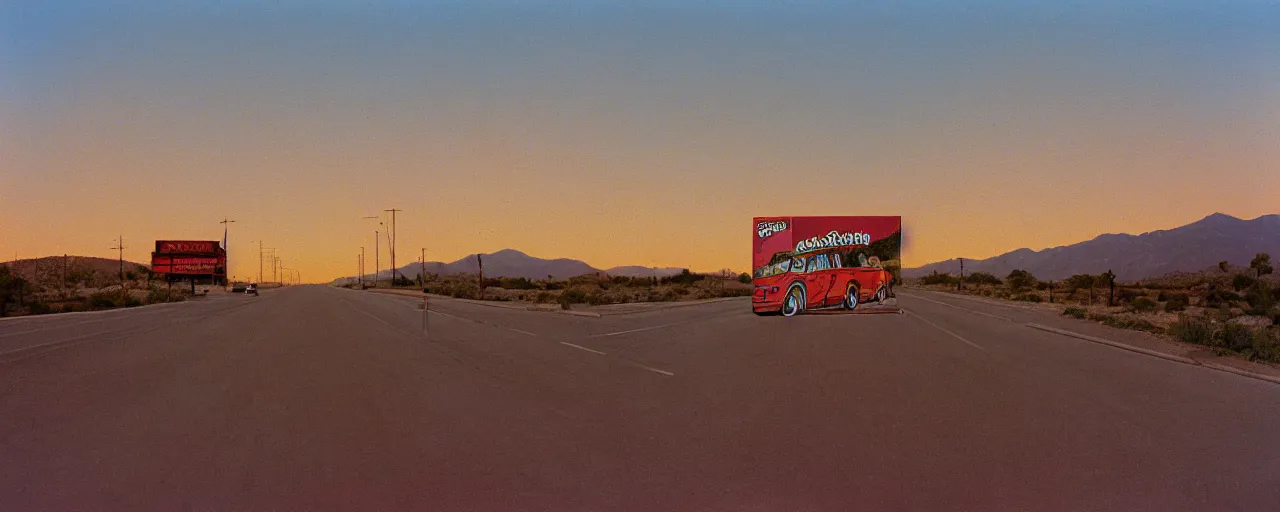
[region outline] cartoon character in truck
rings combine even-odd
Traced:
[[[753,311],[758,314],[779,313],[788,317],[813,309],[838,308],[853,310],[868,302],[882,302],[893,296],[893,276],[882,267],[878,257],[869,254],[865,245],[824,249],[801,253],[781,252],[774,254],[767,264],[755,270],[754,280]]]

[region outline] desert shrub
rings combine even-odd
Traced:
[[[1210,323],[1203,318],[1183,316],[1169,326],[1169,333],[1181,341],[1201,345],[1209,345],[1213,344],[1214,332]]]
[[[1189,304],[1189,297],[1185,294],[1177,294],[1168,296],[1163,308],[1167,312],[1179,312],[1184,310]]]
[[[692,273],[687,269],[682,269],[681,273],[676,275],[662,278],[660,282],[664,284],[682,284],[689,285],[706,278],[706,276],[701,274]]]
[[[1270,362],[1280,362],[1280,327],[1273,327],[1266,329],[1259,329],[1254,332],[1254,338],[1252,344],[1252,350],[1251,359],[1257,359]]]
[[[973,272],[965,277],[965,282],[980,285],[994,285],[998,286],[1003,284],[1003,281],[991,273],[983,272]]]
[[[754,290],[747,288],[726,288],[718,291],[717,295],[720,297],[730,297],[751,296]]]
[[[534,298],[534,303],[546,303],[553,302],[553,294],[546,291],[539,291]]]
[[[1216,338],[1217,342],[1216,345],[1225,347],[1232,350],[1241,351],[1252,347],[1253,337],[1253,330],[1244,325],[1228,323],[1224,325],[1222,329],[1218,331]]]
[[[1024,293],[1013,297],[1014,300],[1038,303],[1042,302],[1043,300],[1038,294],[1034,293]]]
[[[748,284],[752,283],[752,276],[746,272],[740,274],[737,278],[739,282],[744,284]]]
[[[1140,297],[1146,297],[1146,291],[1140,288],[1117,287],[1116,292],[1116,297],[1119,302],[1131,302]]]
[[[1071,316],[1080,319],[1084,319],[1087,314],[1087,310],[1083,308],[1079,307],[1068,307],[1063,310],[1063,315],[1067,316]]]
[[[168,302],[168,293],[162,289],[153,289],[148,292],[145,302],[149,304]]]
[[[1145,296],[1134,298],[1129,307],[1134,311],[1141,313],[1148,313],[1155,312],[1158,308],[1159,304],[1154,300]]]
[[[1271,264],[1271,258],[1269,254],[1265,253],[1257,253],[1250,263],[1250,268],[1256,270],[1258,276],[1266,275],[1272,273],[1274,269]]]
[[[131,295],[125,295],[120,304],[124,307],[136,307],[142,305],[142,301],[135,297]]]
[[[920,283],[923,285],[956,285],[958,282],[958,278],[946,273],[939,273],[935,270],[929,274],[920,278]]]
[[[1264,283],[1258,282],[1249,292],[1245,297],[1246,301],[1254,308],[1254,313],[1260,315],[1265,315],[1269,314],[1274,302],[1270,289]]]
[[[689,294],[690,292],[689,288],[680,286],[682,287],[674,287],[672,290],[675,294],[683,296]]]
[[[1097,276],[1086,274],[1078,274],[1072,276],[1064,281],[1064,283],[1068,289],[1074,290],[1079,289],[1087,289],[1094,285],[1097,280]]]
[[[586,301],[587,294],[580,287],[576,287],[565,290],[561,293],[559,297],[561,304],[567,303],[571,304],[582,303]]]
[[[497,286],[506,289],[531,290],[538,288],[537,284],[527,278],[521,277],[517,278],[501,278]]]
[[[1116,316],[1107,314],[1089,313],[1087,318],[1110,326],[1125,329],[1138,330],[1155,333],[1160,333],[1165,331],[1161,328],[1144,319],[1121,316]]]
[[[26,303],[30,314],[35,315],[47,314],[52,312],[52,308],[45,303],[34,299]]]
[[[91,294],[88,299],[90,307],[94,309],[112,308],[116,307],[119,297],[119,293],[103,292]]]
[[[1239,291],[1246,289],[1254,285],[1256,281],[1254,278],[1245,274],[1236,274],[1232,279],[1231,283],[1234,290]]]
[[[1011,272],[1005,281],[1009,288],[1013,290],[1019,290],[1028,289],[1034,287],[1038,284],[1038,280],[1029,272],[1025,270],[1018,269]]]

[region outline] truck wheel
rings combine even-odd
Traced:
[[[844,307],[849,310],[855,310],[859,304],[859,295],[860,291],[856,284],[851,282],[847,286],[844,302]]]
[[[799,313],[804,310],[805,295],[803,285],[797,284],[789,288],[786,296],[783,301],[781,312],[784,317],[791,317]]]

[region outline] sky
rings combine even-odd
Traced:
[[[906,267],[955,257],[984,258],[1019,248],[1044,249],[1116,232],[1138,233],[1187,224],[1217,211],[1248,219],[1280,211],[1280,6],[1273,2],[908,2],[607,2],[300,2],[18,2],[0,4],[0,260],[60,254],[112,257],[115,237],[124,236],[126,260],[146,262],[156,239],[222,239],[222,220],[230,217],[230,274],[256,275],[259,239],[311,283],[354,274],[361,245],[371,261],[380,211],[397,207],[397,264],[453,259],[512,247],[538,257],[581,259],[601,269],[622,264],[749,270],[751,217],[782,215],[902,215]]]

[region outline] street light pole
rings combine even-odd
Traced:
[[[378,242],[380,234],[378,230],[375,230],[375,272],[373,280],[373,287],[377,288],[378,275],[380,264],[378,260],[379,252]],[[363,219],[374,219],[381,220],[379,216],[364,216]],[[362,290],[363,288],[363,271],[362,273]],[[383,222],[379,221],[379,225],[381,226]],[[362,252],[363,254],[363,247]]]

